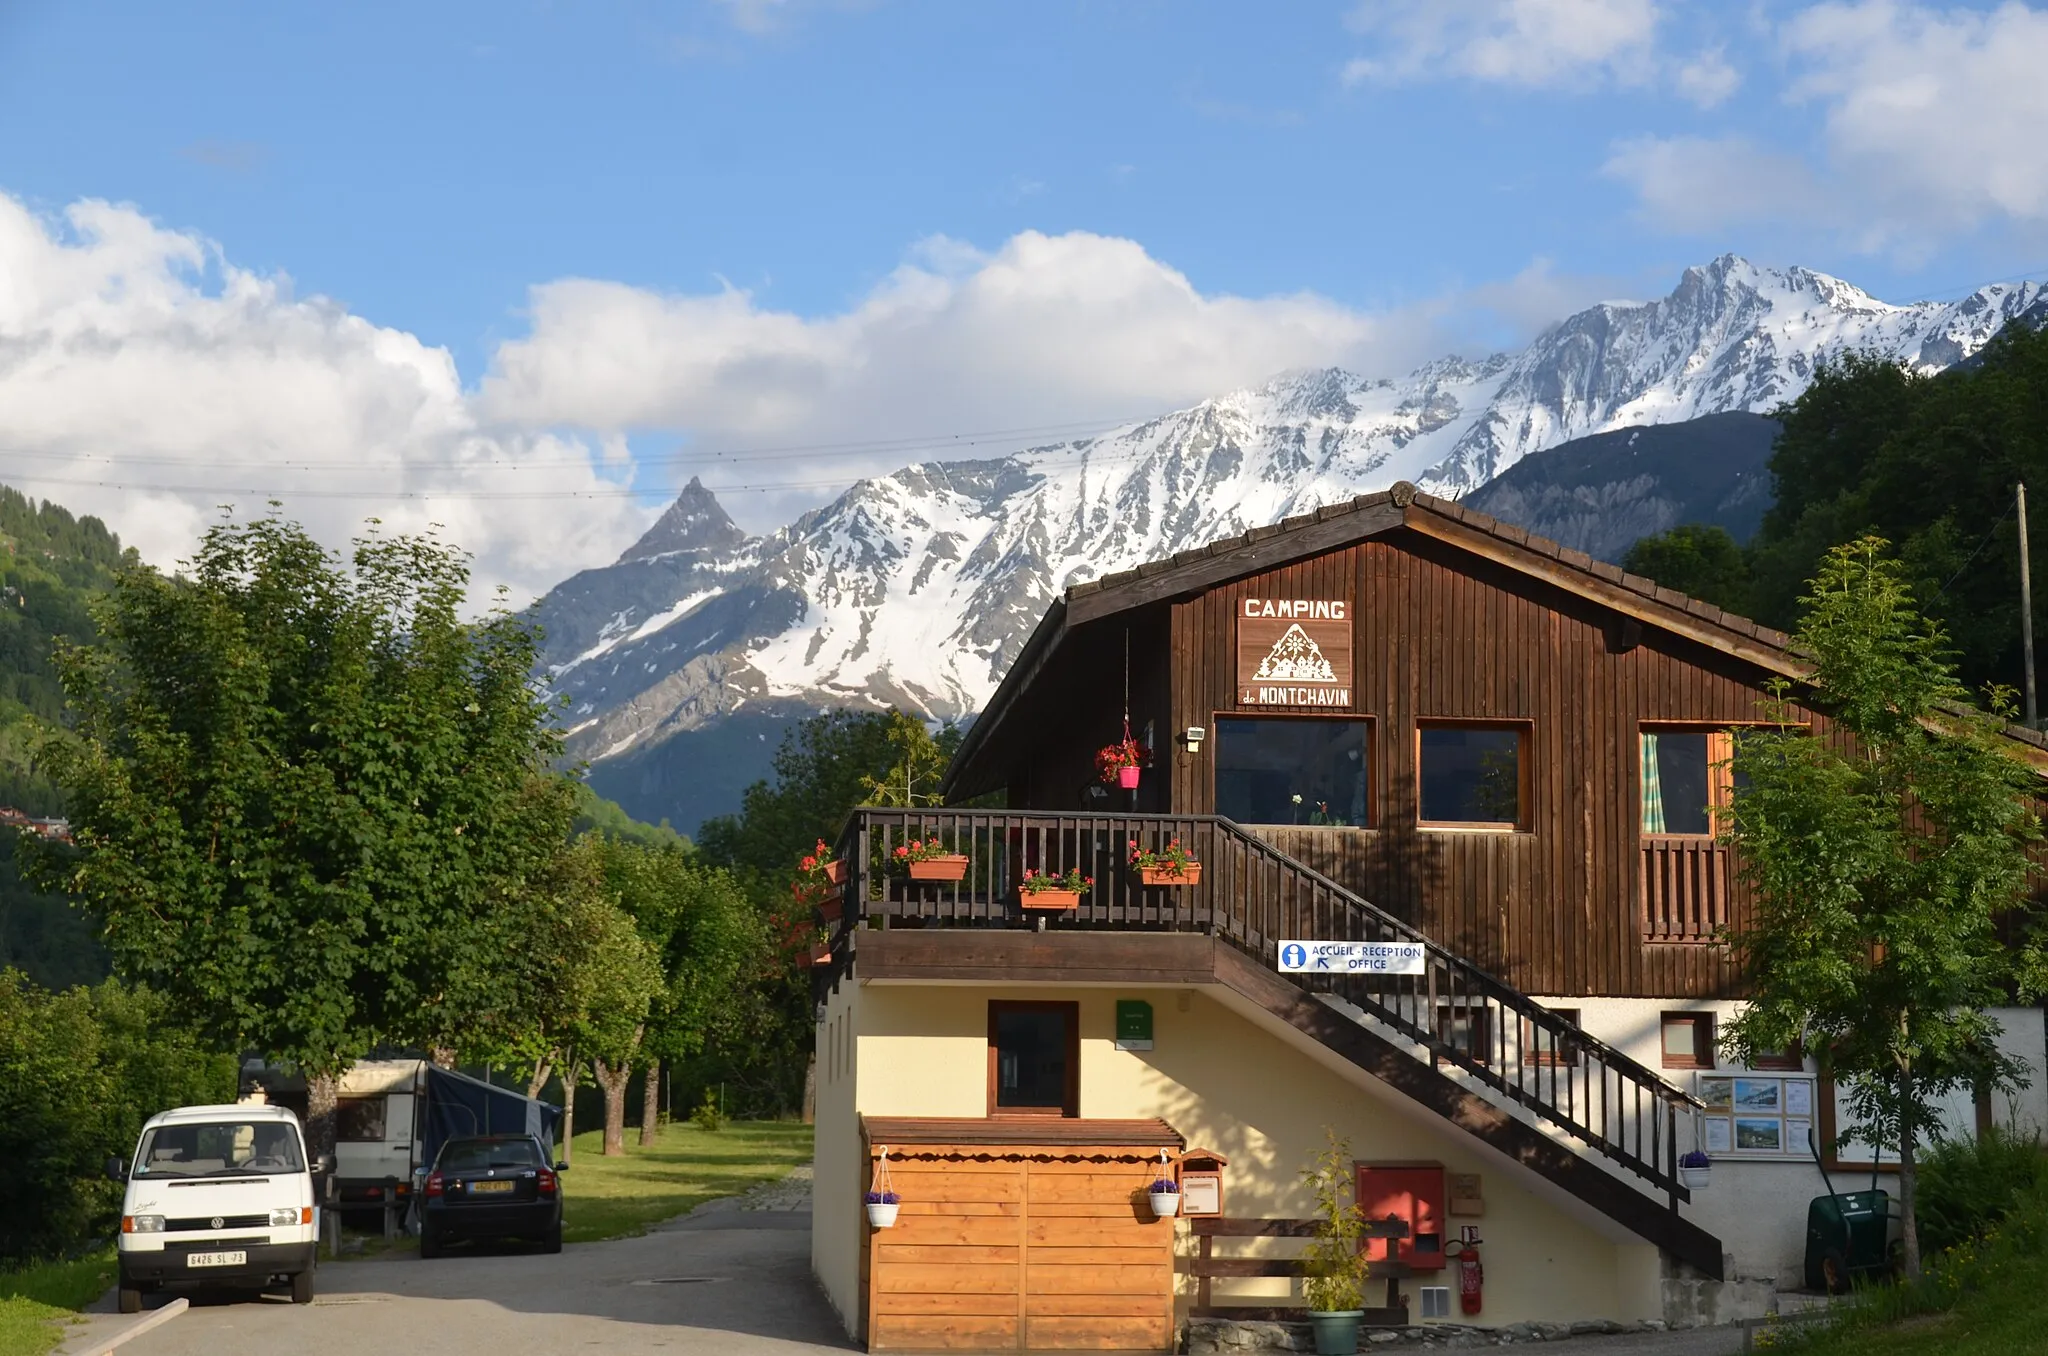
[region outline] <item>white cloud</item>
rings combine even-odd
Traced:
[[[1604,77],[1625,84],[1639,83],[1650,77],[1659,10],[1656,0],[1365,0],[1351,14],[1347,23],[1375,44],[1374,54],[1352,60],[1344,70],[1345,81],[1397,83],[1427,79],[1462,78],[1526,87],[1581,85]]]
[[[30,493],[103,518],[147,557],[165,566],[188,554],[222,502],[261,512],[266,491],[283,491],[287,510],[332,545],[343,546],[373,514],[397,531],[443,523],[446,536],[476,553],[478,583],[541,591],[571,569],[608,559],[650,515],[627,500],[403,498],[404,492],[533,489],[560,495],[606,488],[591,449],[572,439],[484,426],[469,409],[450,355],[321,300],[294,298],[287,281],[234,268],[207,240],[159,227],[132,208],[83,201],[52,222],[0,194],[0,440],[7,481]],[[369,491],[369,498],[316,497],[319,493]]]
[[[1797,157],[1771,151],[1742,138],[1642,137],[1617,143],[1604,167],[1605,173],[1634,187],[1642,214],[1657,225],[1681,232],[1712,232],[1738,223],[1769,217],[1797,217],[1817,225],[1834,220],[1833,207],[1804,162]]]
[[[930,439],[961,430],[1010,429],[1141,417],[1305,366],[1339,364],[1374,372],[1399,369],[1442,351],[1441,307],[1425,306],[1395,315],[1364,312],[1309,293],[1260,298],[1208,295],[1132,241],[1079,232],[1056,236],[1025,231],[988,254],[947,239],[929,241],[871,292],[840,314],[808,317],[769,308],[743,290],[681,296],[588,279],[549,283],[531,292],[529,336],[500,346],[476,402],[493,420],[524,426],[686,431],[701,445],[759,448],[872,438]],[[848,479],[932,454],[896,449],[774,465],[743,479]],[[978,448],[985,455],[1023,444],[1015,439]]]
[[[156,225],[133,208],[83,202],[50,221],[0,194],[0,474],[25,491],[99,516],[162,565],[188,555],[224,500],[256,513],[272,493],[329,545],[343,546],[370,515],[408,531],[432,522],[477,555],[481,583],[509,582],[526,597],[620,552],[653,515],[610,490],[630,472],[627,436],[667,442],[695,461],[640,474],[666,487],[699,472],[714,487],[771,487],[730,497],[730,510],[755,531],[780,526],[855,478],[915,461],[982,456],[1088,434],[1308,366],[1338,365],[1392,375],[1478,337],[1512,343],[1609,287],[1534,266],[1512,279],[1374,312],[1306,293],[1254,298],[1206,293],[1132,241],[1088,234],[1020,234],[990,252],[942,237],[923,242],[871,292],[836,314],[802,316],[730,288],[690,296],[571,278],[532,289],[529,334],[501,345],[480,384],[466,390],[449,353],[232,265],[211,241]]]
[[[1678,67],[1673,78],[1676,88],[1682,96],[1703,109],[1718,106],[1734,93],[1742,84],[1742,76],[1726,59],[1724,49],[1717,46],[1703,51]]]
[[[1913,254],[1960,233],[2006,223],[2037,232],[2048,222],[2048,55],[2048,12],[2015,2],[1987,11],[1865,0],[1814,5],[1789,18],[1772,36],[1790,71],[1786,101],[1817,112],[1816,155],[1805,165],[1783,151],[1727,139],[1684,137],[1623,143],[1609,162],[1608,170],[1636,187],[1648,215],[1674,229],[1708,231],[1742,220],[1778,220],[1837,229],[1863,248]],[[1766,187],[1798,190],[1776,198]]]

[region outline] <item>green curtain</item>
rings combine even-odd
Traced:
[[[1641,804],[1642,832],[1646,834],[1661,834],[1667,831],[1659,766],[1658,737],[1655,733],[1641,733],[1642,795]]]

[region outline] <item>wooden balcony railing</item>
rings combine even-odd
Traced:
[[[1286,974],[1301,989],[1342,999],[1411,1045],[1413,1054],[1440,1070],[1447,1066],[1670,1194],[1672,1208],[1690,1196],[1677,1177],[1679,1119],[1698,1103],[1647,1068],[1325,876],[1220,817],[1017,813],[964,810],[863,808],[852,814],[836,850],[850,867],[833,961],[835,971],[847,962],[851,928],[915,920],[918,926],[1010,926],[1023,920],[1016,889],[1025,869],[1060,874],[1076,868],[1096,881],[1078,908],[1045,921],[1055,928],[1207,932],[1271,966],[1284,939],[1422,943],[1425,959],[1422,975]],[[1203,865],[1199,884],[1146,888],[1125,868],[1131,841],[1155,850],[1177,837]],[[897,846],[934,838],[970,860],[958,884],[915,883],[888,867]]]
[[[1733,870],[1732,849],[1709,837],[1697,835],[1644,835],[1641,840],[1640,891],[1642,933],[1646,941],[1661,943],[1709,943],[1716,940],[1718,931],[1729,923]]]

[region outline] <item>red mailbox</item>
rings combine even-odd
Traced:
[[[1400,1261],[1419,1271],[1441,1270],[1446,1264],[1444,1245],[1446,1178],[1442,1163],[1405,1163],[1375,1164],[1357,1164],[1356,1201],[1367,1219],[1384,1219],[1391,1215],[1409,1225],[1407,1238],[1367,1240],[1365,1245],[1370,1259]]]

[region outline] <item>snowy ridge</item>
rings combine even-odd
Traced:
[[[697,482],[618,564],[569,579],[539,605],[557,684],[572,695],[578,755],[606,758],[709,723],[750,703],[795,710],[847,704],[895,704],[943,717],[977,711],[1049,603],[1067,586],[1408,479],[1435,494],[1459,498],[1532,452],[1593,433],[1732,410],[1766,411],[1801,393],[1819,361],[1867,348],[1931,371],[1970,357],[2015,318],[2039,324],[2048,307],[2040,284],[1988,287],[1956,302],[1890,306],[1837,279],[1799,268],[1773,271],[1729,255],[1686,272],[1670,295],[1648,303],[1606,302],[1570,316],[1521,353],[1437,360],[1400,379],[1370,379],[1333,369],[1295,374],[1100,435],[991,460],[917,465],[855,485],[830,504],[767,537],[745,538]]]

